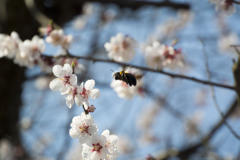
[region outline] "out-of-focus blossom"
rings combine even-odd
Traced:
[[[82,156],[82,148],[83,148],[81,144],[77,144],[79,145],[76,145],[72,148],[70,150],[66,157],[66,159],[71,160],[84,160],[84,158]]]
[[[62,44],[64,40],[64,34],[63,30],[59,29],[61,30],[53,30],[48,36],[47,38],[46,36],[46,42],[52,44],[54,46],[58,46]]]
[[[15,55],[19,53],[19,44],[23,43],[22,42],[21,39],[20,39],[18,34],[16,32],[12,32],[10,36],[2,34],[0,34],[0,59],[1,57],[14,58],[15,56]]]
[[[35,84],[36,88],[40,90],[44,90],[48,88],[49,86],[49,84],[52,79],[51,77],[47,76],[41,76],[37,78],[35,82]]]
[[[72,127],[69,131],[70,136],[73,138],[79,138],[79,142],[82,143],[82,144],[87,142],[92,139],[95,134],[97,134],[98,128],[94,123],[94,121],[93,117],[89,114],[87,116],[84,112],[80,114],[82,115],[76,116],[72,119],[72,122],[70,126]]]
[[[117,80],[113,79],[110,85],[120,98],[124,98],[129,100],[132,99],[134,95],[138,95],[143,96],[144,91],[143,87],[144,83],[143,84],[142,76],[143,76],[140,70],[133,68],[129,68],[124,71],[131,73],[136,77],[140,77],[141,78],[137,78],[137,85],[135,86],[131,86],[131,87],[126,84],[126,82],[119,80]]]
[[[116,61],[123,62],[127,62],[131,60],[134,56],[135,54],[135,50],[136,42],[132,38],[128,36],[124,36],[122,33],[118,33],[115,37],[111,37],[110,42],[105,43],[104,47],[108,52],[108,57]]]
[[[65,49],[69,49],[71,44],[73,40],[73,36],[71,35],[67,35],[65,36],[64,37],[64,38],[63,42],[61,46]]]
[[[32,125],[32,120],[30,118],[26,117],[24,118],[20,121],[20,127],[22,130],[26,130],[30,128]]]
[[[22,43],[21,43],[19,47],[20,49],[20,55],[22,58],[26,58],[30,61],[35,61],[39,59],[41,55],[41,53],[43,53],[45,49],[45,45],[44,40],[38,37],[39,36],[34,36],[30,42],[30,40],[26,40]]]
[[[172,46],[168,46],[160,43],[161,42],[155,41],[153,43],[145,48],[145,59],[147,64],[150,68],[157,69],[162,69],[163,67],[167,67],[171,69],[174,69],[178,67],[182,67],[184,66],[183,57],[180,49],[176,49]]]
[[[201,121],[202,120],[204,115],[203,114],[202,112],[198,111],[196,111],[190,119],[186,121],[185,131],[188,135],[192,136],[198,134],[199,134],[198,126]]]
[[[151,132],[147,131],[148,132],[143,132],[143,133],[140,137],[138,141],[139,145],[141,146],[145,146],[150,144],[159,142],[160,141],[159,138],[152,134]]]
[[[210,0],[208,1],[216,5],[216,11],[220,10],[219,9],[223,11],[226,15],[231,15],[236,12],[236,10],[233,4],[233,1],[231,0]]]
[[[123,154],[127,154],[133,151],[134,150],[133,143],[130,138],[129,138],[125,135],[121,135],[123,136],[119,136],[119,141],[117,145],[117,149],[118,148],[120,153]]]
[[[48,36],[50,34],[53,29],[52,25],[48,25],[47,27],[40,27],[39,29],[39,33],[43,36]]]
[[[154,121],[154,120],[159,112],[161,108],[160,104],[153,104],[155,105],[148,106],[143,108],[138,117],[136,123],[138,128],[141,130],[146,131],[144,130],[149,130],[151,127]]]
[[[198,91],[197,91],[194,96],[194,100],[197,105],[202,106],[206,104],[207,97],[208,93],[206,89],[202,89]]]
[[[83,16],[79,16],[74,20],[73,25],[73,27],[78,30],[84,29],[86,27],[87,21],[87,17]]]
[[[14,159],[13,155],[14,157],[13,151],[13,147],[10,142],[9,140],[3,138],[2,140],[1,138],[0,145],[0,159],[3,160],[12,160]]]
[[[75,85],[77,82],[77,76],[74,74],[72,74],[73,71],[71,66],[69,65],[71,64],[64,64],[64,67],[63,67],[59,65],[55,65],[52,70],[53,70],[53,74],[57,77],[59,77],[51,81],[49,85],[50,89],[54,91],[61,91],[61,93],[65,93],[67,92],[69,87]]]
[[[89,15],[93,14],[94,10],[94,4],[92,3],[85,3],[83,6],[83,14],[88,15]]]
[[[233,46],[232,48],[231,45],[237,45],[239,43],[239,39],[237,34],[233,33],[231,33],[226,35],[225,35],[221,37],[220,38],[218,41],[218,47],[220,52],[226,52],[230,53],[229,52],[234,54],[235,56],[236,54],[236,52]],[[240,49],[240,47],[237,48]]]

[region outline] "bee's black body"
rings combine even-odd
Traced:
[[[113,77],[115,77],[115,80],[121,80],[125,82],[131,86],[133,85],[136,86],[137,82],[135,76],[127,72],[123,71],[119,72],[114,73]]]

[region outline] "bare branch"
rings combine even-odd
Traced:
[[[238,139],[240,140],[240,136],[236,133],[228,123],[224,117],[224,115],[222,111],[221,111],[218,103],[216,98],[214,89],[212,85],[210,85],[212,96],[214,103],[216,107],[222,118],[224,123],[232,134]],[[208,59],[205,46],[204,42],[201,39],[200,41],[202,42],[203,46],[203,52],[205,57],[206,73],[207,71],[208,80],[210,81],[211,79],[211,75],[209,69]]]
[[[217,83],[213,82],[205,81],[207,80],[202,80],[195,78],[182,75],[170,73],[162,70],[156,70],[145,67],[138,66],[125,63],[121,62],[117,62],[112,60],[107,60],[101,59],[90,57],[78,56],[74,56],[71,54],[68,55],[54,56],[41,55],[44,57],[51,58],[56,58],[66,57],[70,58],[83,59],[95,62],[99,62],[112,63],[117,64],[121,66],[131,66],[131,67],[146,71],[152,72],[159,73],[170,76],[170,77],[175,78],[180,78],[193,81],[196,82],[208,85],[212,85],[215,86],[229,89],[234,90],[236,90],[234,86],[230,86]]]

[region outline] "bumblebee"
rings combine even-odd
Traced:
[[[136,78],[135,76],[123,70],[123,71],[118,72],[114,73],[113,77],[115,77],[115,80],[120,80],[125,82],[131,86],[134,85],[135,87],[137,83]]]

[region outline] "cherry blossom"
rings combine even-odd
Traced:
[[[14,58],[17,53],[19,53],[18,45],[23,42],[19,39],[19,35],[15,32],[13,31],[10,36],[8,35],[0,34],[0,59],[1,57]]]
[[[237,34],[235,33],[228,33],[230,34],[223,35],[223,36],[219,38],[218,42],[218,46],[219,50],[221,53],[225,53],[226,52],[231,53],[236,56],[236,52],[234,48],[229,46],[236,44],[237,44],[239,43],[239,39]],[[239,50],[239,47],[238,48]]]
[[[133,58],[135,54],[135,50],[134,49],[136,45],[136,43],[131,37],[127,36],[123,37],[125,36],[121,33],[119,33],[115,36],[117,37],[111,37],[110,42],[105,43],[104,47],[108,52],[108,57],[116,61],[124,62],[128,62],[129,61]]]
[[[104,130],[106,131],[103,131],[101,135],[101,139],[103,140],[103,143],[105,143],[105,147],[106,147],[110,155],[114,155],[118,156],[117,144],[118,142],[118,137],[115,135],[111,135],[109,130]],[[116,150],[117,152],[115,152]]]
[[[83,144],[83,149],[82,156],[85,158],[92,160],[97,160],[101,159],[106,160],[115,160],[118,156],[118,151],[115,146],[116,145],[118,141],[118,137],[114,135],[109,135],[109,131],[107,130],[106,130],[102,133],[101,137],[98,135],[93,136],[92,139],[85,144]]]
[[[172,46],[168,46],[160,43],[161,42],[155,41],[150,45],[145,48],[145,59],[147,64],[150,68],[157,69],[162,69],[163,67],[167,67],[171,69],[174,69],[178,67],[182,67],[184,66],[183,57],[180,49],[176,49]]]
[[[96,133],[97,135],[98,127],[94,124],[94,120],[93,117],[89,114],[86,115],[83,111],[81,114],[82,115],[76,116],[72,119],[72,122],[70,126],[72,127],[69,131],[70,136],[73,138],[79,138],[79,142],[83,144],[91,140]]]
[[[34,36],[30,42],[30,40],[26,40],[22,43],[19,45],[20,53],[20,57],[22,58],[26,58],[30,61],[34,61],[40,58],[41,53],[43,53],[45,49],[45,45],[44,40],[38,37],[39,36]]]
[[[61,45],[64,41],[64,34],[63,30],[59,29],[61,30],[53,30],[48,36],[47,38],[46,36],[46,42],[52,44],[53,46],[57,46]]]
[[[46,42],[52,44],[54,46],[59,46],[59,45],[63,47],[64,49],[68,49],[70,48],[70,44],[71,44],[73,40],[73,36],[71,35],[64,35],[64,34],[63,30],[59,29],[61,30],[55,30],[51,31],[49,35],[48,36],[47,38],[46,36]]]
[[[55,79],[50,82],[49,86],[51,90],[56,91],[61,91],[61,93],[66,93],[68,90],[68,88],[76,84],[77,82],[77,76],[74,74],[72,74],[73,71],[71,65],[69,64],[64,64],[64,67],[63,67],[60,65],[55,65],[52,70],[54,75],[59,78],[57,78]]]
[[[75,101],[77,105],[77,106],[81,106],[83,103],[84,98],[79,94],[82,93],[82,88],[79,87],[81,86],[74,85],[70,87],[69,87],[67,92],[61,94],[66,95],[67,95],[66,100],[66,104],[70,109],[74,103]]]
[[[225,11],[223,12],[227,15],[231,15],[236,12],[236,10],[233,4],[233,1],[231,0],[210,0],[208,1],[216,5],[216,11],[220,10],[219,9],[223,11]]]
[[[84,85],[83,81],[80,86],[80,90],[83,91],[79,94],[83,97],[84,101],[87,105],[88,107],[89,103],[89,99],[88,99],[89,97],[93,99],[95,99],[99,97],[100,95],[100,91],[97,89],[93,88],[95,85],[95,81],[92,79],[87,81],[86,82]]]

